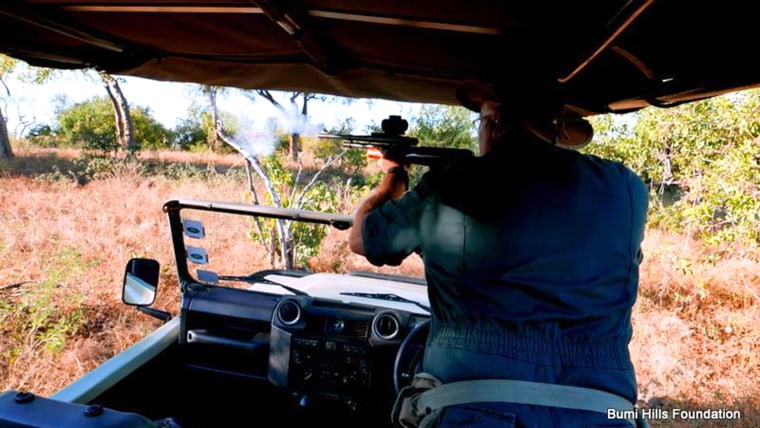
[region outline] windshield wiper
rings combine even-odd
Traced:
[[[374,293],[352,292],[341,292],[340,295],[346,295],[359,297],[363,297],[373,299],[377,299],[397,302],[408,303],[413,304],[423,309],[429,313],[431,313],[431,309],[427,306],[413,300],[407,299],[397,295],[389,293]]]
[[[238,281],[245,282],[253,284],[262,284],[275,285],[280,287],[297,295],[308,296],[308,293],[290,286],[285,285],[265,278],[261,276],[255,275],[249,275],[247,276],[219,276],[218,279],[221,280],[234,281]]]

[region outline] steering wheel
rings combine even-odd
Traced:
[[[416,324],[402,342],[397,352],[394,364],[393,382],[396,395],[398,395],[400,391],[403,387],[411,385],[415,374],[421,371],[426,341],[431,320],[428,319]]]

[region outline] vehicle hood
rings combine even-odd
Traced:
[[[357,296],[344,293],[391,294],[420,304],[424,306],[429,306],[427,286],[405,282],[400,280],[372,278],[355,275],[351,275],[327,273],[317,273],[301,277],[271,274],[266,276],[267,280],[286,285],[302,291],[315,298],[328,299],[345,303],[361,304],[387,308],[403,310],[428,316],[428,312],[417,305],[409,303]],[[269,292],[283,295],[292,293],[276,285],[266,284],[258,284],[251,287],[252,290]]]
[[[628,112],[650,105],[667,106],[755,86],[760,82],[760,74],[753,58],[757,43],[754,2],[734,0],[711,2],[636,0],[559,1],[541,0],[500,2],[488,1],[418,0],[414,2],[322,0],[248,0],[162,1],[126,0],[11,0],[0,3],[0,51],[35,65],[62,68],[97,68],[111,73],[155,79],[255,89],[284,90],[418,102],[456,104],[454,87],[469,79],[499,83],[511,89],[558,86],[571,109],[584,116],[612,112]]]

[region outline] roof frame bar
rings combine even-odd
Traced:
[[[613,28],[612,32],[591,54],[574,69],[566,75],[557,79],[561,83],[566,83],[587,67],[591,62],[612,45],[612,44],[637,18],[655,2],[655,0],[629,0],[626,4],[615,16],[608,26],[612,26],[612,21],[616,21],[618,16],[621,16],[623,11],[634,3],[641,3],[634,8],[630,15],[625,16],[621,23]]]
[[[19,10],[0,1],[0,15],[4,15],[20,22],[38,27],[85,43],[94,46],[113,52],[120,53],[124,52],[124,47],[112,42],[77,29],[72,28],[59,22],[43,17],[36,15],[31,11],[27,10]]]
[[[296,18],[296,11],[287,11],[280,7],[270,0],[250,0],[250,2],[258,6],[269,19],[283,29],[288,35],[292,37],[301,50],[314,62],[317,67],[325,71],[330,69],[335,65],[326,52],[325,46],[319,41],[316,33],[303,21]],[[300,13],[299,16],[306,16],[306,13]]]

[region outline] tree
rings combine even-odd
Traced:
[[[298,161],[298,168],[295,174],[290,174],[278,158],[277,153],[267,156],[253,153],[232,137],[226,134],[221,120],[218,124],[217,132],[220,139],[240,153],[246,161],[249,188],[255,204],[259,204],[260,200],[253,183],[251,170],[255,171],[261,180],[273,205],[280,208],[302,209],[314,207],[315,198],[309,196],[312,190],[318,188],[320,175],[344,154],[345,150],[338,154],[327,159],[307,182],[303,183],[303,164]],[[260,219],[256,218],[257,235],[265,246],[269,249],[271,266],[275,265],[275,253],[279,253],[279,257],[284,269],[295,269],[297,259],[296,244],[296,228],[300,224],[291,220],[274,219],[275,230],[272,234],[267,232]],[[301,234],[314,235],[310,229],[300,229]],[[312,244],[316,245],[322,236],[318,236]]]
[[[138,106],[130,109],[130,116],[132,119],[136,143],[135,150],[140,149],[169,149],[173,144],[174,134],[154,118],[150,108],[142,106]]]
[[[13,158],[14,156],[11,146],[7,128],[7,119],[6,114],[1,107],[0,110],[0,159],[6,159]],[[5,90],[6,96],[10,96],[10,91],[3,78],[13,71],[18,63],[18,61],[4,55],[0,55],[0,82]]]
[[[0,107],[0,159],[9,159],[15,157],[11,147],[10,140],[8,133],[7,126],[7,122],[4,113]],[[0,83],[4,84],[0,78]]]
[[[131,117],[128,103],[122,91],[118,81],[115,77],[103,71],[99,71],[99,75],[108,94],[112,106],[115,119],[115,128],[119,145],[129,157],[137,150],[137,143],[134,134],[134,126]]]
[[[209,104],[209,110],[211,117],[208,135],[209,137],[209,144],[212,151],[218,152],[222,144],[222,141],[216,131],[217,124],[220,120],[219,115],[219,111],[217,102],[218,96],[224,94],[227,90],[227,88],[209,85],[201,85],[201,92],[207,97]]]
[[[36,83],[43,83],[53,77],[56,73],[54,69],[35,67],[26,67],[22,70],[23,74],[19,78],[24,81],[30,81]],[[0,107],[0,159],[10,158],[14,157],[9,138],[7,126],[7,117],[5,112]],[[14,72],[18,71],[24,63],[15,59],[0,54],[0,82],[5,90],[7,96],[10,96],[10,91],[4,80],[4,78]],[[31,124],[27,123],[24,125],[28,126]]]
[[[209,139],[208,134],[202,125],[199,115],[191,114],[190,117],[182,119],[175,127],[173,131],[174,136],[173,141],[173,148],[177,148],[183,150],[191,150],[194,148],[206,143]]]
[[[420,145],[436,147],[467,149],[477,153],[477,140],[474,134],[472,122],[472,112],[460,106],[424,105],[419,111],[418,116],[411,120],[410,129],[407,133],[420,141]],[[425,170],[423,166],[414,165],[410,170],[410,183],[418,182]]]
[[[106,151],[118,151],[121,147],[114,137],[115,117],[113,113],[111,100],[105,97],[97,97],[84,102],[75,104],[62,110],[57,117],[58,124],[52,133],[58,136],[57,143],[66,146],[75,146]],[[133,151],[142,148],[169,148],[173,140],[171,132],[153,118],[149,109],[144,107],[138,107],[130,110],[130,117],[133,118],[134,138],[140,144],[135,144]]]
[[[363,184],[365,176],[361,173],[368,164],[367,150],[356,148],[355,149],[346,151],[340,158],[339,163],[339,167],[350,176],[354,183],[358,182]],[[340,154],[343,149],[342,144],[330,139],[315,139],[317,140],[306,141],[303,146],[304,150],[308,150],[316,157],[324,159]],[[335,128],[325,130],[327,134],[340,135],[344,135],[353,134],[356,126],[356,122],[354,118],[347,118]]]
[[[635,114],[630,121],[616,121],[611,115],[592,118],[596,132],[595,142],[586,148],[588,152],[623,162],[639,174],[650,185],[651,197],[649,223],[700,237],[715,243],[729,243],[738,242],[760,244],[760,228],[758,224],[760,208],[760,152],[757,147],[760,136],[760,91],[753,90],[709,99],[666,109],[650,107]]]
[[[477,141],[473,134],[472,115],[469,110],[458,106],[425,105],[420,110],[418,115],[412,123],[408,134],[412,135],[417,138],[426,146],[470,149],[474,151],[477,150]]]
[[[119,144],[128,154],[133,152],[137,147],[131,118],[127,101],[120,87],[117,79],[105,72],[100,72],[99,76],[108,94],[112,105],[115,118],[115,127]],[[0,111],[0,158],[9,158],[13,156],[7,129],[7,119],[4,112]],[[26,75],[22,76],[22,80],[31,81],[38,83],[42,83],[52,78],[58,72],[51,69],[35,67],[30,67]],[[2,78],[15,70],[20,62],[0,54],[0,80],[9,96],[10,92]]]
[[[345,151],[330,157],[307,183],[303,183],[303,165],[300,158],[301,146],[301,134],[308,121],[308,101],[319,98],[316,94],[297,92],[290,93],[287,104],[280,103],[270,91],[264,90],[244,91],[243,94],[250,99],[254,99],[258,96],[265,98],[281,113],[285,122],[289,124],[288,139],[288,158],[297,163],[297,170],[292,174],[287,170],[277,154],[254,153],[233,137],[234,133],[222,117],[216,103],[218,95],[224,92],[224,88],[212,86],[202,86],[201,93],[207,97],[211,115],[215,129],[213,142],[217,138],[241,154],[246,161],[249,189],[255,204],[259,204],[260,200],[253,182],[253,171],[261,179],[271,203],[276,206],[297,209],[303,209],[312,199],[307,196],[317,187],[317,179],[325,169],[329,167],[343,155]],[[271,241],[272,245],[266,245],[270,253],[270,264],[274,265],[276,251],[284,268],[293,268],[296,263],[296,226],[292,221],[274,220],[275,230],[272,234],[266,232],[261,221],[257,219],[258,236],[264,241]],[[297,106],[300,98],[303,105]],[[288,195],[283,197],[280,193]]]
[[[119,144],[114,138],[114,117],[110,101],[105,97],[98,97],[90,100],[75,104],[61,111],[57,118],[57,125],[54,131],[59,137],[58,145],[80,147],[99,150],[106,152],[118,150]]]
[[[308,114],[308,102],[312,100],[325,98],[316,94],[303,92],[291,92],[288,97],[289,106],[282,104],[274,97],[271,91],[265,90],[246,91],[245,93],[248,97],[253,99],[257,95],[269,101],[274,107],[278,109],[289,126],[289,138],[288,151],[290,159],[294,161],[298,161],[298,155],[301,149],[301,145],[300,141],[303,130],[307,122]],[[298,98],[302,99],[300,109],[298,106]]]

